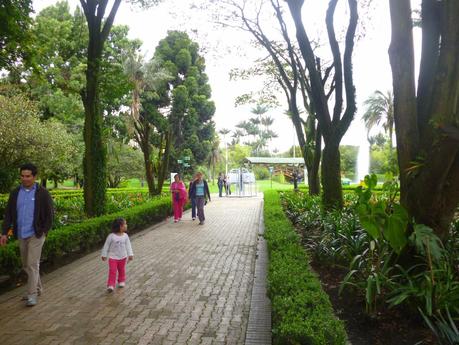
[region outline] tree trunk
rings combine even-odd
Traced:
[[[341,184],[340,159],[339,143],[329,143],[325,145],[322,155],[322,164],[321,175],[323,190],[323,203],[325,208],[328,209],[342,208],[343,204],[343,200]]]
[[[96,216],[104,213],[106,204],[105,196],[107,179],[106,176],[106,149],[104,144],[102,135],[103,123],[102,113],[100,108],[99,95],[100,62],[104,43],[108,37],[110,31],[114,21],[115,16],[120,4],[122,0],[115,0],[107,18],[104,20],[105,11],[109,0],[80,0],[88,24],[89,38],[87,55],[86,86],[82,93],[82,98],[85,111],[85,120],[83,133],[85,145],[85,150],[83,160],[85,212],[89,216]]]
[[[155,185],[154,180],[153,163],[151,157],[151,151],[150,146],[149,144],[144,142],[141,147],[143,153],[144,159],[145,171],[145,175],[148,187],[149,193],[151,196],[155,195]]]
[[[414,52],[410,0],[390,0],[392,35],[389,53],[392,71],[394,88],[394,115],[401,186],[400,200],[416,223],[430,226],[440,238],[445,238],[449,231],[459,200],[459,131],[457,127],[458,120],[459,70],[459,25],[457,21],[459,14],[459,1],[443,1],[423,0],[422,5],[422,17],[423,43],[417,95],[415,86]]]
[[[439,143],[435,144],[429,159],[415,178],[411,180],[407,189],[405,205],[418,224],[425,224],[432,228],[440,238],[446,238],[448,234],[453,218],[459,202],[459,142],[448,139],[439,139]],[[450,161],[450,157],[451,151],[455,152],[455,158],[448,169],[443,163]]]
[[[296,28],[296,35],[300,50],[310,77],[311,93],[312,102],[325,144],[322,159],[322,172],[321,176],[323,191],[323,204],[326,209],[335,208],[341,208],[343,204],[340,170],[340,164],[339,143],[352,122],[356,110],[355,95],[355,89],[353,81],[352,64],[352,55],[354,47],[354,39],[358,18],[357,0],[347,0],[350,10],[349,24],[347,28],[343,55],[341,57],[340,46],[336,38],[334,26],[334,15],[338,0],[330,0],[326,15],[326,23],[329,42],[333,57],[334,79],[335,88],[334,93],[335,102],[332,115],[329,108],[329,101],[320,72],[317,66],[316,57],[302,20],[302,7],[305,0],[286,0]],[[343,113],[343,91],[345,91],[346,101],[346,108]]]
[[[308,173],[309,195],[320,195],[320,183],[319,170],[321,158],[322,144],[322,139],[320,131],[320,127],[318,126],[315,133],[314,154],[312,166],[310,170],[311,176],[309,176],[309,170]]]
[[[158,178],[157,183],[157,188],[154,192],[155,195],[161,195],[163,186],[169,168],[170,154],[171,147],[172,141],[172,132],[169,130],[164,136],[165,143],[164,152],[163,154],[159,153],[158,161],[157,178]],[[160,151],[162,147],[162,143],[160,149]]]
[[[102,131],[102,115],[100,109],[98,84],[99,86],[100,62],[100,58],[103,44],[94,32],[90,28],[90,32],[86,79],[86,89],[84,93],[83,100],[85,111],[84,135],[85,151],[83,160],[84,176],[84,189],[85,211],[88,216],[97,216],[104,213],[106,202],[105,198],[106,186],[106,149],[103,142]]]

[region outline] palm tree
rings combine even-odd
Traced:
[[[215,173],[215,167],[221,160],[220,149],[219,147],[220,143],[219,138],[218,136],[214,136],[214,137],[211,144],[212,144],[211,155],[210,153],[208,162],[209,166],[209,170],[211,171],[212,175],[212,183],[214,183]]]
[[[147,90],[152,91],[156,91],[165,80],[170,80],[172,77],[165,69],[160,66],[160,62],[155,59],[145,62],[144,57],[136,52],[132,52],[125,60],[123,66],[124,72],[128,77],[133,86],[132,92],[131,109],[128,124],[128,130],[143,152],[144,158],[146,178],[150,194],[154,195],[161,192],[163,182],[168,163],[168,158],[170,147],[170,133],[161,133],[160,147],[158,147],[158,158],[156,170],[161,172],[158,177],[158,182],[155,186],[155,166],[153,160],[153,147],[151,140],[154,130],[154,126],[149,115],[142,111],[141,106],[141,96]]]
[[[382,122],[383,129],[389,137],[390,150],[392,150],[392,138],[394,127],[394,118],[393,95],[392,91],[387,91],[385,94],[377,89],[374,94],[367,99],[364,103],[367,109],[363,116],[364,122],[367,129],[367,137],[370,131],[374,126],[378,125]]]
[[[252,113],[258,116],[258,117],[262,117],[262,115],[266,113],[269,109],[268,106],[260,104],[257,104],[256,107],[251,109],[251,113]]]
[[[225,145],[225,177],[228,173],[228,144],[226,136],[230,133],[230,130],[225,128],[222,128],[219,132],[222,136],[223,134],[223,138]]]
[[[233,146],[240,143],[241,137],[244,137],[245,135],[243,131],[239,129],[237,129],[233,132],[232,136],[233,140],[232,139],[231,145],[233,145]]]
[[[225,128],[224,128],[220,130],[219,129],[219,133],[223,135],[224,136],[226,136],[229,132],[230,134],[230,130]]]

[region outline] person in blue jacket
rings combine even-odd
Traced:
[[[194,197],[196,201],[197,213],[199,220],[199,225],[203,225],[205,220],[204,210],[204,206],[208,200],[210,203],[211,199],[209,189],[207,182],[203,177],[203,175],[200,171],[196,174],[196,178],[192,184],[190,190],[190,199]]]

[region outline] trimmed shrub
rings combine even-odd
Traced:
[[[268,294],[272,303],[272,322],[273,344],[292,345],[323,345],[346,344],[347,337],[343,322],[334,315],[332,306],[328,296],[323,290],[317,275],[313,273],[309,265],[309,258],[301,245],[299,236],[295,231],[292,225],[283,212],[279,195],[277,191],[266,191],[264,195],[264,209],[265,237],[268,244],[269,260],[268,285]]]
[[[115,213],[95,218],[89,219],[77,224],[70,225],[55,229],[49,232],[43,248],[42,256],[42,260],[52,263],[57,262],[61,257],[77,253],[81,253],[88,252],[102,245],[110,231],[111,224],[114,219],[118,217],[124,217],[127,221],[130,234],[140,230],[150,225],[163,220],[171,213],[171,200],[170,195],[156,198],[137,206]],[[18,245],[18,241],[13,241],[0,248],[0,275],[8,275],[12,277],[16,276],[21,270],[21,263]]]

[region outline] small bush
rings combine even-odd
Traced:
[[[273,181],[283,184],[285,183],[285,177],[283,173],[278,173],[280,174],[273,175],[272,180],[273,178]]]
[[[254,175],[255,173],[255,178],[258,180],[267,180],[270,178],[270,174],[269,169],[263,166],[254,166],[253,171]]]
[[[293,344],[298,345],[322,345],[345,344],[347,338],[343,322],[336,318],[328,296],[322,289],[318,278],[311,270],[308,257],[301,245],[299,236],[295,231],[292,225],[283,212],[278,191],[267,191],[264,195],[264,208],[265,236],[268,244],[269,258],[270,262],[268,276],[268,293],[272,303],[272,321],[273,343],[285,345]]]
[[[110,227],[113,220],[118,217],[124,217],[127,221],[129,228],[129,233],[133,233],[148,226],[164,219],[171,214],[171,200],[169,196],[165,196],[156,198],[137,206],[111,214],[89,219],[77,224],[70,225],[55,229],[49,232],[43,248],[42,256],[42,260],[52,263],[57,262],[61,257],[75,253],[82,253],[87,252],[101,246],[110,231]],[[21,270],[21,261],[17,241],[13,241],[0,248],[0,275],[8,275],[12,277],[16,276]]]

